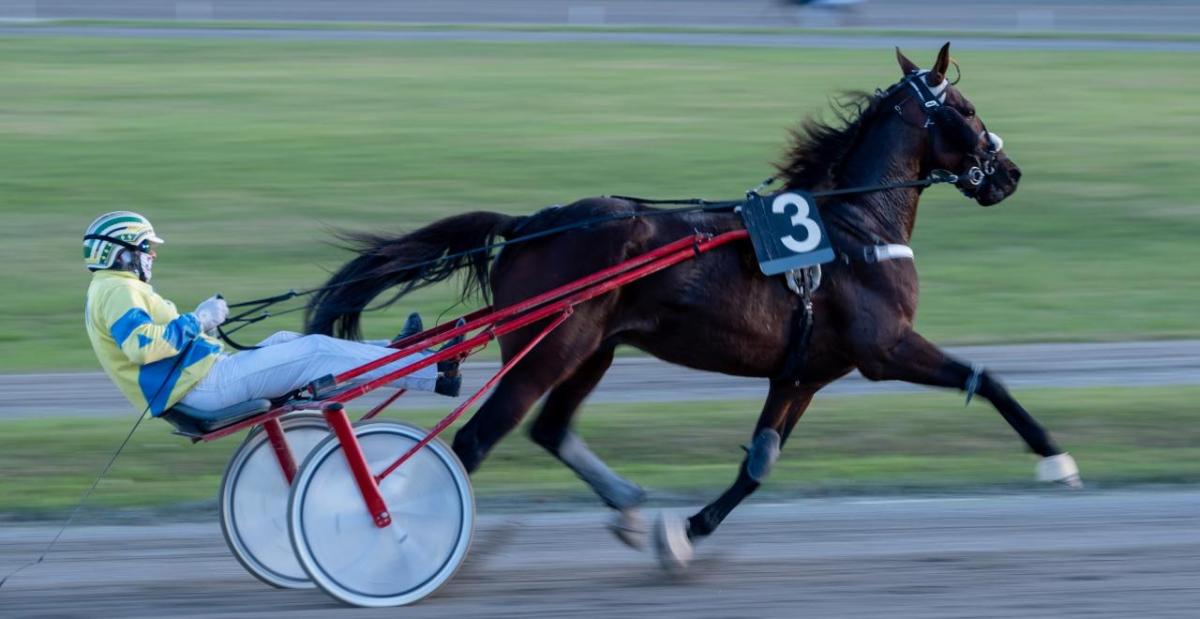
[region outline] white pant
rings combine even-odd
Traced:
[[[205,377],[180,400],[183,404],[205,410],[216,410],[249,400],[278,397],[300,388],[323,376],[341,373],[391,354],[396,350],[373,344],[346,340],[320,335],[305,335],[285,331],[276,333],[259,343],[260,348],[219,357]],[[416,390],[432,391],[436,383],[437,365],[430,365],[394,382],[395,386]],[[377,378],[423,358],[426,353],[416,353],[361,376],[357,380],[369,380]]]

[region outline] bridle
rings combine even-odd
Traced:
[[[927,70],[918,70],[912,72],[886,90],[877,90],[875,94],[879,100],[883,101],[902,91],[911,90],[913,94],[894,104],[893,109],[901,119],[909,125],[923,129],[928,129],[937,125],[937,118],[947,119],[950,113],[961,116],[957,110],[945,104],[946,97],[950,82],[946,77],[936,86],[930,87],[925,78],[931,72]],[[1003,146],[1003,140],[997,135],[987,130],[986,125],[980,120],[983,129],[978,138],[985,139],[987,146],[982,157],[977,147],[972,149],[970,156],[976,163],[960,175],[971,186],[977,188],[989,177],[997,172],[996,163],[997,154]],[[915,123],[905,116],[903,105],[910,100],[916,100],[925,120],[919,123]]]

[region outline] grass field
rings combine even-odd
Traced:
[[[233,300],[319,283],[346,255],[328,244],[330,227],[401,231],[453,213],[482,208],[521,213],[590,195],[618,193],[668,197],[735,197],[767,175],[784,145],[785,130],[839,89],[884,87],[899,76],[890,53],[878,51],[702,48],[617,45],[124,40],[0,37],[0,205],[6,217],[0,249],[7,291],[0,305],[0,371],[96,368],[80,322],[87,275],[79,264],[79,236],[93,216],[127,207],[149,214],[167,241],[155,270],[157,289],[186,310],[216,290]],[[928,192],[914,240],[924,291],[919,327],[935,340],[960,343],[1196,336],[1200,287],[1194,286],[1200,213],[1193,188],[1200,91],[1192,54],[999,52],[956,54],[965,72],[961,87],[1025,172],[1021,189],[1009,202],[988,210],[974,207],[948,188]],[[454,295],[441,288],[367,323],[372,335],[391,335],[411,307],[436,315]],[[255,332],[298,326],[294,315]],[[928,63],[933,50],[907,50]]]
[[[1031,489],[1034,458],[1025,451],[1018,438],[986,404],[976,403],[964,410],[958,397],[942,393],[883,397],[855,397],[818,400],[797,427],[767,486],[769,492],[785,496],[848,492]],[[1095,488],[1132,483],[1200,483],[1200,413],[1195,406],[1200,388],[1051,390],[1017,394],[1079,462],[1086,481]],[[580,418],[580,432],[594,449],[622,473],[651,489],[653,497],[711,498],[731,483],[757,415],[758,402],[714,402],[701,404],[590,406]],[[0,425],[0,512],[29,517],[57,512],[73,504],[128,430],[131,419],[12,421]],[[96,506],[149,507],[212,501],[236,437],[197,446],[170,434],[166,423],[152,419],[144,424],[93,498]],[[498,447],[474,480],[477,493],[485,497],[514,497],[534,501],[588,496],[585,486],[519,431]],[[428,426],[445,412],[404,415],[405,420]]]

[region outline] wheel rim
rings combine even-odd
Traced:
[[[296,554],[315,583],[339,600],[361,606],[387,606],[411,603],[426,597],[450,579],[465,557],[473,529],[474,509],[468,477],[451,451],[438,441],[432,442],[383,481],[380,488],[392,517],[392,525],[378,529],[370,518],[336,438],[330,437],[314,451],[296,480],[289,515]],[[355,431],[372,471],[381,471],[425,435],[424,431],[393,422],[364,424]]]
[[[279,466],[265,432],[257,432],[248,437],[232,458],[222,485],[221,502],[221,523],[228,544],[235,556],[250,573],[270,585],[285,588],[313,588],[313,584],[295,556],[288,534],[287,509],[290,488]],[[281,418],[287,442],[297,463],[302,462],[309,452],[329,434],[326,424],[318,414]]]

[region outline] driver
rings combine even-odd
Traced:
[[[87,227],[83,241],[84,265],[94,273],[87,293],[85,325],[94,351],[106,373],[133,404],[159,416],[178,402],[203,410],[219,410],[248,400],[281,397],[327,375],[340,373],[396,352],[385,341],[357,342],[318,335],[278,332],[259,344],[260,348],[224,355],[221,342],[209,334],[227,319],[230,310],[218,295],[205,300],[191,313],[179,314],[174,304],[155,293],[150,284],[157,246],[163,243],[146,217],[126,210],[103,214]],[[455,360],[425,367],[393,383],[399,387],[457,397],[462,384]],[[423,358],[427,353],[417,353],[359,377],[369,381]],[[420,318],[413,314],[400,337],[421,331]]]

